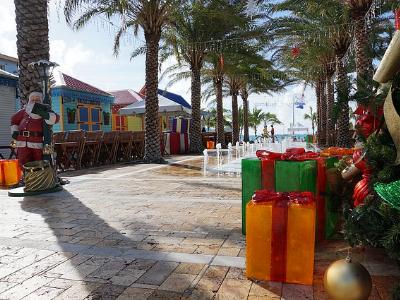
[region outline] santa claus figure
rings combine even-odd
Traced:
[[[32,92],[29,96],[29,100],[25,107],[12,116],[11,121],[11,129],[12,137],[16,140],[17,154],[21,167],[28,162],[42,160],[43,138],[43,121],[50,125],[56,124],[59,120],[59,115],[52,111],[51,111],[49,106],[42,104],[42,94],[38,92]]]

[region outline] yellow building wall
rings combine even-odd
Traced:
[[[143,125],[142,118],[144,117],[138,116],[129,116],[127,117],[128,123],[128,130],[131,131],[143,131]]]

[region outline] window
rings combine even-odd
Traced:
[[[78,128],[85,131],[94,131],[101,130],[102,127],[101,108],[100,106],[85,104],[78,104]]]

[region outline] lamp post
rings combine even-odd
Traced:
[[[46,60],[38,60],[40,61],[30,63],[28,66],[37,71],[42,82],[43,87],[42,92],[43,90],[43,103],[47,105],[51,108],[51,100],[49,96],[48,84],[54,68],[59,65],[57,63]],[[44,144],[43,153],[43,160],[49,160],[52,164],[51,154],[53,153],[52,144],[52,127],[45,122],[43,122],[43,146]]]

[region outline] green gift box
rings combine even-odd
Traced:
[[[310,160],[306,161],[275,161],[275,191],[278,192],[309,191],[315,194],[316,190],[317,165],[316,160]]]
[[[325,238],[329,239],[333,238],[337,231],[337,225],[340,219],[340,207],[338,207],[338,199],[335,199],[334,191],[331,191],[328,182],[326,187],[325,202]],[[330,169],[335,168],[335,164],[340,160],[336,157],[330,157],[325,160],[327,172]]]
[[[255,191],[262,189],[261,178],[261,161],[257,158],[246,158],[241,160],[242,176],[242,233],[245,234],[246,232],[245,223],[246,225],[246,205],[251,199]]]

